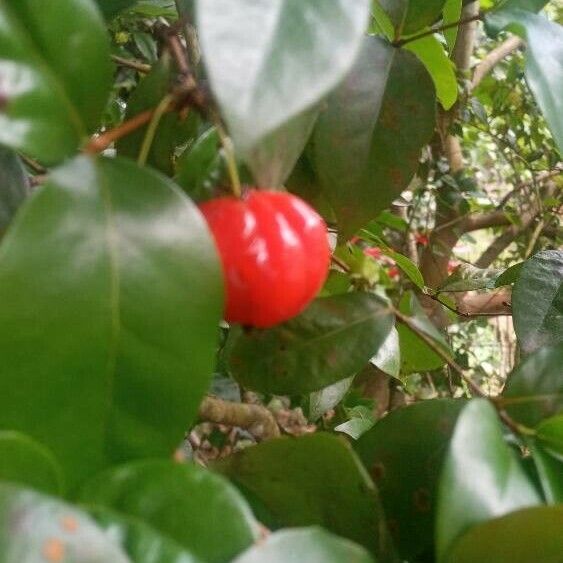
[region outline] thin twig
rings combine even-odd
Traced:
[[[111,57],[114,62],[120,66],[121,66],[133,69],[144,74],[148,74],[151,70],[151,66],[149,65],[133,59],[124,58],[116,55],[112,55]]]
[[[122,123],[118,126],[92,138],[88,144],[84,147],[84,152],[88,154],[94,154],[102,152],[106,149],[113,143],[119,139],[128,135],[134,131],[150,122],[155,112],[156,108],[145,111]]]
[[[442,31],[463,25],[483,19],[483,13],[477,13],[479,14],[446,24],[435,26],[429,29],[411,36],[393,42],[393,46],[400,47],[406,44]]]
[[[331,254],[331,261],[345,272],[350,273],[351,270],[349,266],[343,261],[339,258],[333,254],[332,256]]]

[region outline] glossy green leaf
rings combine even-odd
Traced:
[[[541,349],[524,359],[508,377],[508,382],[502,394],[502,404],[509,414],[519,422],[533,428],[544,419],[563,411],[563,381],[561,376],[563,363],[563,344],[556,347]]]
[[[197,5],[197,22],[203,56],[214,93],[217,98],[237,147],[243,153],[247,153],[268,135],[320,101],[343,78],[354,62],[368,21],[370,0],[357,0],[352,3],[346,0],[276,0],[268,2],[257,2],[253,0],[198,0]]]
[[[554,456],[552,451],[545,449],[540,440],[530,440],[530,447],[531,453],[534,462],[542,489],[544,495],[548,504],[552,504],[563,503],[563,456]]]
[[[454,66],[447,55],[441,42],[435,36],[431,35],[406,44],[405,48],[415,54],[420,61],[424,64],[434,83],[438,99],[442,105],[446,110],[451,108],[456,101],[458,96],[458,86]]]
[[[266,393],[281,394],[304,394],[318,390],[355,374],[372,358],[387,337],[393,325],[393,316],[388,305],[378,297],[367,293],[348,293],[315,300],[302,314],[287,322],[267,330],[252,329],[240,334],[234,343],[229,360],[231,372],[240,384],[247,388]]]
[[[184,119],[178,112],[165,114],[161,119],[154,136],[147,159],[146,163],[171,176],[174,170],[174,158],[175,148],[189,139],[196,134],[197,122],[196,112],[191,112]],[[165,53],[152,67],[151,72],[143,78],[128,101],[125,119],[129,119],[157,106],[170,90],[175,74],[175,70],[170,56]],[[117,154],[135,159],[139,156],[149,125],[137,129],[130,134],[120,139],[116,144]]]
[[[53,455],[43,446],[22,433],[10,431],[0,431],[0,481],[8,481],[50,494],[60,494],[62,489],[62,477],[60,469]]]
[[[395,33],[394,26],[386,12],[380,5],[378,0],[372,0],[372,21],[369,28],[370,33],[380,34],[390,41],[394,40]]]
[[[218,185],[224,170],[224,161],[220,147],[220,138],[215,128],[210,128],[201,135],[177,160],[175,181],[196,201],[208,199],[214,195],[214,188]]]
[[[400,378],[401,359],[400,352],[399,334],[397,330],[394,326],[377,352],[375,356],[371,359],[371,363],[386,374],[396,378]]]
[[[282,527],[319,525],[334,533],[366,547],[385,561],[390,548],[376,489],[360,462],[346,442],[334,436],[322,432],[295,438],[281,438],[268,441],[244,450],[215,463],[214,468],[227,476],[240,486],[244,494],[249,494],[258,499],[274,519],[269,524],[274,530]]]
[[[563,26],[549,20],[544,16],[535,14],[527,10],[537,11],[546,3],[542,0],[520,0],[506,3],[501,9],[488,15],[485,21],[488,29],[493,35],[504,29],[515,33],[523,38],[526,42],[525,73],[528,84],[549,126],[559,150],[563,154],[563,103],[561,95],[563,88]]]
[[[461,17],[462,7],[462,0],[446,0],[443,9],[443,24],[446,25],[454,23],[459,21]],[[453,53],[459,30],[459,25],[452,28],[444,30],[444,34],[450,53]]]
[[[495,281],[495,287],[501,287],[506,285],[510,285],[514,284],[517,280],[524,264],[524,262],[520,262],[510,267],[500,274]]]
[[[445,0],[377,0],[389,15],[399,35],[408,35],[420,30],[434,23],[440,16],[444,8]]]
[[[11,150],[0,146],[0,235],[6,230],[16,212],[29,193],[29,183],[24,169],[18,156]]]
[[[337,425],[334,429],[335,432],[343,433],[349,436],[354,440],[358,440],[363,435],[373,427],[376,421],[371,411],[368,416],[354,416],[344,423]]]
[[[483,522],[519,509],[541,503],[542,501],[532,482],[528,479],[515,450],[511,449],[504,440],[503,433],[495,408],[485,399],[474,399],[468,403],[460,414],[449,447],[440,480],[437,508],[436,533],[436,546],[439,560],[445,560],[455,541],[471,527]]]
[[[4,563],[56,563],[60,562],[79,563],[133,563],[123,551],[96,524],[91,517],[74,507],[48,496],[8,484],[0,483],[0,560]]]
[[[318,175],[323,191],[335,210],[342,238],[347,238],[376,217],[407,187],[417,169],[421,149],[429,140],[435,127],[435,94],[432,81],[425,68],[412,53],[392,47],[385,39],[366,36],[362,50],[352,70],[342,84],[329,96],[326,109],[321,113],[314,132],[314,167]],[[416,89],[412,88],[413,83],[418,84]]]
[[[524,353],[530,353],[542,346],[556,344],[563,341],[563,250],[546,250],[538,253],[525,262],[513,289],[512,304],[515,331]]]
[[[418,288],[422,290],[425,286],[424,278],[417,265],[409,258],[389,248],[382,247],[382,253],[391,258],[396,262],[396,264]]]
[[[257,537],[258,526],[247,504],[235,488],[221,477],[197,465],[186,465],[164,460],[137,462],[109,470],[101,474],[86,485],[81,494],[81,500],[90,505],[99,505],[146,522],[156,530],[172,539],[208,563],[226,562],[253,543]]]
[[[109,463],[130,458],[155,455],[171,455],[194,416],[211,379],[222,299],[220,272],[213,244],[198,211],[173,183],[149,169],[141,169],[127,160],[80,157],[52,173],[49,181],[28,200],[0,247],[0,382],[0,427],[20,430],[49,447],[61,463],[72,485]]]
[[[317,420],[324,414],[336,406],[344,397],[350,388],[355,377],[353,376],[337,382],[318,391],[311,393],[309,397],[309,401],[308,418],[313,421]]]
[[[518,511],[482,524],[472,529],[456,543],[447,561],[451,563],[560,563],[563,550],[563,506],[529,508]]]
[[[402,324],[398,324],[399,342],[401,358],[401,372],[405,375],[416,372],[433,370],[441,367],[446,363],[444,359],[428,346],[413,330]],[[433,340],[440,349],[451,356],[451,350],[443,336],[427,316],[419,302],[412,292],[405,292],[400,303],[400,311],[409,316],[418,330]]]
[[[311,528],[297,529],[281,531],[269,536],[267,540],[250,549],[235,559],[232,563],[301,563],[305,562],[310,563],[375,563],[369,553],[359,546],[349,541],[333,535],[320,528],[313,527]]]
[[[439,399],[420,402],[391,412],[359,439],[353,447],[370,473],[380,492],[386,516],[393,523],[390,527],[400,554],[404,559],[409,559],[432,547],[434,533],[435,509],[438,480],[450,438],[460,411],[467,402],[461,400]]]
[[[38,158],[46,164],[53,164],[74,153],[86,136],[97,127],[108,97],[111,81],[111,69],[109,43],[103,20],[93,0],[51,0],[48,9],[39,9],[35,0],[5,0],[0,5],[0,96],[2,103],[0,114],[0,142]]]
[[[121,546],[134,563],[200,563],[201,561],[169,537],[160,533],[139,519],[128,517],[105,508],[95,507],[88,510],[89,514],[94,518],[98,526],[103,529],[114,544]]]
[[[496,287],[496,282],[501,272],[497,269],[489,268],[485,269],[477,268],[469,264],[464,263],[458,266],[442,284],[438,289],[441,292],[461,292],[472,291],[482,289],[492,289]]]
[[[542,421],[536,428],[537,435],[537,439],[545,449],[563,461],[563,413],[556,416]]]
[[[278,187],[283,185],[294,168],[310,136],[319,113],[319,108],[316,106],[295,117],[268,135],[251,151],[247,154],[245,159],[254,176],[257,185],[271,187]]]

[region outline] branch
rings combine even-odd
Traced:
[[[522,39],[516,36],[512,36],[506,40],[500,45],[491,51],[476,67],[470,87],[470,91],[475,90],[486,76],[491,72],[493,68],[507,56],[517,50],[523,43]]]
[[[199,409],[199,416],[201,420],[229,426],[234,426],[246,429],[252,432],[257,438],[266,439],[276,437],[280,435],[280,430],[274,417],[268,409],[260,405],[231,402],[208,396],[203,399]]]
[[[124,58],[116,55],[112,55],[111,57],[114,62],[120,66],[121,66],[133,69],[144,74],[148,74],[151,70],[151,66],[147,64],[131,59]]]
[[[446,24],[442,24],[408,37],[393,42],[393,46],[400,47],[406,44],[439,32],[449,29],[468,24],[482,19],[483,14],[479,13],[469,17],[460,19],[460,20]]]

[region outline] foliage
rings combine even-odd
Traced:
[[[559,7],[541,0],[483,1],[477,14],[474,2],[458,0],[176,0],[52,0],[47,11],[34,0],[2,0],[0,10],[0,559],[9,563],[51,561],[168,563],[357,562],[559,561],[563,550],[563,255],[559,225],[563,139],[563,29]],[[226,284],[213,237],[197,205],[241,189],[241,185],[292,191],[313,206],[327,220],[333,251],[331,270],[318,297],[300,315],[266,330],[222,322]],[[511,315],[518,349],[502,374],[479,340],[495,331],[488,316]],[[225,426],[247,434],[204,468],[183,437],[199,435],[201,421],[214,423],[207,442],[223,447]],[[280,210],[273,208],[271,225],[289,246],[295,242]],[[475,71],[463,64],[459,49],[471,40],[476,19]],[[305,419],[294,436],[274,437],[291,412]],[[512,51],[495,61],[507,38]],[[288,262],[287,274],[306,266]]]

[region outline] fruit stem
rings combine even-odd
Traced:
[[[234,151],[234,147],[231,139],[227,134],[219,120],[216,120],[215,125],[221,141],[224,152],[232,189],[234,195],[239,199],[242,195],[242,190],[236,161]]]
[[[167,94],[161,101],[156,108],[149,123],[139,154],[137,161],[140,166],[144,166],[145,165],[159,124],[162,118],[169,108],[173,101],[173,97],[171,94]]]

